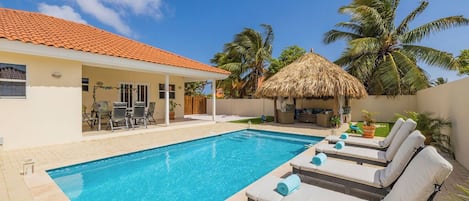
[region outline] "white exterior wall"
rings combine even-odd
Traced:
[[[82,135],[81,130],[81,63],[72,61],[25,55],[0,52],[0,62],[4,63],[19,64],[26,65],[27,76],[26,99],[0,99],[0,136],[3,137],[4,149],[11,149],[76,141],[80,140]],[[59,78],[55,78],[50,75],[55,72],[59,72],[62,76]]]

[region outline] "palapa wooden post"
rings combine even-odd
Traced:
[[[340,106],[339,101],[338,95],[335,95],[334,98],[333,113],[333,115],[339,116],[339,109],[340,111],[339,104]]]
[[[277,97],[275,97],[274,100],[274,118],[276,123],[278,123],[278,118],[277,103]]]

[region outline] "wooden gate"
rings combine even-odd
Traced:
[[[194,114],[206,114],[206,97],[202,96],[185,96],[184,103],[184,113],[185,115]]]

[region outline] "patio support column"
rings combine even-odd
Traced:
[[[216,80],[212,80],[212,121],[215,121],[216,113]]]
[[[169,75],[166,74],[165,77],[165,125],[168,126],[169,126],[169,119],[170,121],[169,116]]]

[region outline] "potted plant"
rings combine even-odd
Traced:
[[[170,120],[174,120],[175,118],[175,110],[177,106],[182,106],[179,104],[175,102],[177,101],[171,100],[170,99],[169,104],[170,108],[169,109],[170,112],[169,113]]]
[[[338,128],[341,124],[341,120],[340,116],[334,115],[330,118],[331,127],[336,128]]]
[[[396,117],[399,118],[407,119],[409,118],[415,121],[417,124],[416,130],[418,130],[426,137],[425,144],[428,145],[433,143],[438,146],[446,146],[450,147],[449,142],[449,136],[441,133],[441,129],[443,129],[447,127],[451,127],[451,122],[445,119],[436,117],[432,117],[432,113],[424,112],[425,113],[420,113],[408,111],[406,115],[396,114]]]
[[[368,138],[373,138],[375,133],[376,128],[375,124],[376,122],[374,118],[373,117],[375,113],[370,112],[366,110],[362,110],[362,116],[364,120],[363,129],[363,137]]]

